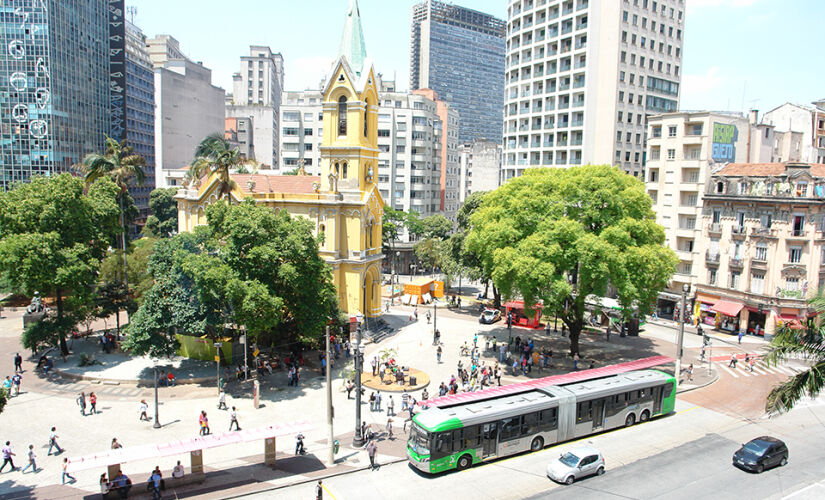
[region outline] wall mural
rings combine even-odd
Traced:
[[[712,150],[712,159],[717,162],[735,162],[735,145],[738,138],[738,130],[736,126],[729,124],[713,123]]]

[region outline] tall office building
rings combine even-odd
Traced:
[[[412,7],[410,47],[410,89],[432,89],[460,115],[458,143],[471,142],[476,139],[486,139],[500,143],[502,135],[502,111],[504,90],[505,50],[505,22],[487,14],[454,5],[429,0]]]
[[[645,159],[645,135],[647,115],[677,111],[680,91],[682,48],[684,37],[685,0],[510,0],[508,7],[503,176],[505,180],[521,174],[525,168],[540,166],[563,166],[587,163],[615,165],[636,176],[642,176]]]
[[[261,164],[261,169],[278,169],[279,133],[279,116],[284,77],[283,58],[280,53],[273,54],[270,48],[265,46],[250,46],[250,55],[241,57],[240,72],[233,74],[233,94],[226,104],[226,117],[251,119],[255,160]]]
[[[109,56],[109,33],[108,2],[104,0],[44,0],[35,2],[4,2],[0,10],[0,37],[4,53],[0,62],[0,187],[5,190],[14,182],[27,180],[33,175],[50,175],[68,170],[88,153],[103,150],[104,134],[110,131]]]

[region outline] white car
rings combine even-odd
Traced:
[[[547,476],[554,481],[571,485],[575,480],[592,475],[602,475],[605,471],[605,464],[604,459],[598,450],[589,446],[580,446],[570,450],[566,453],[562,454],[558,459],[551,462],[547,467]]]

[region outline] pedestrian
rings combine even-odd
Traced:
[[[457,307],[460,308],[461,308],[461,296],[458,296],[457,299]]]
[[[124,474],[119,469],[118,473],[112,482],[114,487],[116,488],[121,498],[127,498],[130,489],[132,485],[130,478]]]
[[[354,384],[353,384],[352,380],[348,380],[346,385],[347,397],[348,400],[351,399],[351,393],[354,388]]]
[[[738,343],[741,344],[743,336],[744,336],[744,331],[740,329],[738,333]]]
[[[150,420],[147,413],[148,411],[148,405],[145,400],[141,400],[139,408],[140,416],[139,420],[144,421],[144,420],[148,422]]]
[[[86,397],[84,392],[81,392],[77,398],[76,402],[79,406],[80,407],[81,415],[86,416],[85,409],[86,411]]]
[[[37,473],[38,469],[36,463],[36,456],[34,452],[34,446],[30,443],[28,454],[28,465],[23,468],[21,472],[24,473],[30,467],[32,468],[32,472]]]
[[[437,357],[437,361],[440,365],[441,362],[442,354],[442,349],[441,345],[438,345],[436,353]]]
[[[735,354],[732,354],[731,357],[729,364],[729,367],[736,368],[737,359]]]
[[[22,367],[22,357],[19,353],[19,352],[15,354],[14,361],[14,369],[15,373],[21,373],[23,372]]]
[[[389,416],[393,416],[395,415],[394,408],[394,402],[393,397],[394,396],[390,395],[387,404],[387,415]]]
[[[4,392],[10,396],[12,391],[11,390],[13,384],[12,381],[9,376],[6,376],[4,381],[3,382],[3,388]]]
[[[47,456],[51,455],[52,447],[57,448],[57,454],[61,454],[64,450],[59,445],[57,441],[58,437],[56,433],[56,427],[52,427],[51,430],[49,440],[49,448]]]
[[[379,390],[376,395],[375,403],[376,407],[376,411],[381,412],[381,408],[382,396]]]
[[[754,372],[755,357],[753,357],[750,359],[749,366],[750,372]]]
[[[473,339],[473,344],[474,348],[477,347],[478,339],[478,333],[475,333]]]
[[[149,481],[152,492],[152,496],[153,500],[161,500],[161,484],[162,476],[160,472],[159,466],[157,466],[150,476]]]
[[[226,404],[226,396],[225,391],[221,390],[219,394],[219,400],[217,408],[226,410],[228,408]]]
[[[90,410],[90,414],[97,414],[96,405],[97,401],[97,397],[94,392],[91,392],[89,396]]]
[[[5,445],[2,449],[3,464],[0,467],[0,473],[5,468],[6,464],[10,464],[12,471],[16,470],[12,457],[16,455],[12,450],[10,445],[10,441],[6,441]]]
[[[376,355],[371,361],[372,372],[372,376],[376,376],[377,375],[378,365],[378,359]]]
[[[496,366],[495,372],[495,376],[497,383],[498,386],[501,386],[501,381],[502,371],[500,367],[498,366]]]
[[[367,450],[370,462],[370,470],[376,470],[377,468],[375,461],[376,456],[377,452],[377,446],[374,441],[370,441],[367,446]]]
[[[230,415],[231,419],[229,429],[230,432],[232,429],[233,423],[235,426],[237,431],[240,431],[241,429],[238,424],[236,408],[233,405],[232,410]]]
[[[705,360],[706,352],[706,347],[704,344],[701,348],[700,362]]]
[[[316,500],[322,500],[323,498],[323,489],[322,480],[319,480],[316,486]]]
[[[402,394],[402,402],[401,411],[406,411],[409,405],[409,397],[410,397],[406,390],[405,388]]]
[[[688,365],[687,374],[688,381],[693,381],[693,370],[694,368],[692,363]]]
[[[65,484],[66,477],[70,479],[72,483],[76,481],[74,477],[70,475],[67,469],[68,467],[68,458],[64,458],[62,466],[63,470],[62,471],[62,484]]]
[[[200,435],[208,435],[210,432],[207,415],[205,411],[202,411],[199,417],[200,431]]]
[[[118,438],[113,438],[111,445],[111,449],[118,449],[122,448],[122,447],[121,443],[116,439]]]
[[[386,425],[386,429],[388,433],[388,438],[392,440],[393,439],[393,435],[392,422],[393,422],[392,418],[388,418]]]
[[[594,369],[595,367],[595,362],[593,361],[591,361],[589,367],[589,369]]]
[[[431,314],[429,310],[426,313],[427,324],[430,324],[431,318]]]
[[[499,361],[500,363],[504,363],[505,359],[506,351],[507,346],[503,343],[499,346]]]
[[[20,373],[15,373],[12,377],[12,382],[14,386],[15,392],[14,396],[19,396],[20,390],[20,386],[22,379],[22,375],[21,377]]]
[[[413,312],[413,315],[416,322],[418,321],[418,315],[417,304]]]
[[[373,392],[371,392],[369,399],[370,411],[375,411],[375,404],[376,398],[374,390]]]
[[[579,356],[578,352],[576,352],[573,357],[574,371],[578,370],[578,364],[580,359]]]
[[[294,383],[295,387],[298,387],[300,379],[300,366],[296,366],[295,368],[294,377]]]
[[[172,371],[170,370],[167,374],[167,386],[171,386],[174,387],[176,382],[176,381],[175,377]]]
[[[367,438],[367,434],[366,431],[367,425],[366,421],[362,421],[361,426],[361,436],[365,439]]]
[[[180,460],[177,460],[177,465],[173,468],[172,475],[173,478],[182,478],[184,475],[184,465],[183,467]]]

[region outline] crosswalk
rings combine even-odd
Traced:
[[[754,376],[767,375],[777,375],[785,377],[796,375],[804,369],[786,365],[776,365],[768,366],[757,361],[754,365],[751,371],[751,367],[742,360],[737,364],[735,368],[730,367],[728,362],[720,362],[714,363],[717,368],[735,378],[746,378]]]
[[[59,390],[63,392],[74,392],[78,393],[83,392],[94,392],[99,396],[103,395],[128,398],[137,396],[141,394],[142,390],[138,387],[127,385],[122,386],[118,385],[91,384],[85,381],[76,382],[59,385]]]

